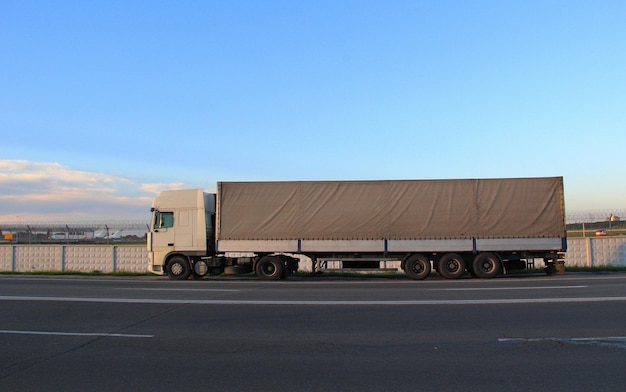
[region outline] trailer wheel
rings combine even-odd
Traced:
[[[412,279],[417,280],[422,280],[428,277],[431,271],[431,264],[429,259],[423,255],[419,254],[414,254],[409,257],[405,262],[404,267],[404,271],[407,276]]]
[[[284,273],[283,275],[284,270],[283,265],[281,260],[275,257],[267,256],[260,259],[256,264],[255,268],[255,272],[258,277],[263,280],[278,280],[284,277]]]
[[[447,279],[457,279],[461,277],[465,271],[466,264],[462,256],[456,253],[447,253],[440,258],[438,262],[438,266],[437,271],[441,276]]]
[[[192,271],[189,262],[185,257],[179,256],[175,256],[167,261],[166,266],[166,272],[169,278],[175,280],[184,280],[188,279]]]
[[[480,278],[486,279],[493,278],[502,273],[502,268],[501,263],[499,257],[495,254],[491,252],[484,252],[486,253],[481,253],[475,256],[472,263],[472,268],[474,275]]]

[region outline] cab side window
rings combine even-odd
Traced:
[[[155,214],[154,229],[170,228],[174,226],[174,213],[172,212],[156,212]]]

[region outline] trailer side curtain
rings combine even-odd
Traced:
[[[311,239],[332,240],[369,239],[423,239],[444,238],[449,239],[539,237],[561,237],[565,236],[562,184],[562,177],[555,178],[386,181],[273,182],[221,183],[218,188],[220,206],[219,239]]]

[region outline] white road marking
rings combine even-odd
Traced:
[[[186,291],[207,292],[239,292],[242,290],[232,289],[211,289],[189,288],[140,288],[116,288],[116,290],[121,290],[144,291]]]
[[[535,342],[555,342],[569,344],[574,344],[593,345],[626,348],[626,337],[592,337],[570,338],[548,337],[543,338],[499,338],[498,341],[503,343],[510,342],[516,343]]]
[[[328,305],[341,306],[386,306],[409,305],[482,305],[505,304],[552,303],[575,303],[608,302],[626,301],[626,297],[599,297],[577,298],[524,298],[502,299],[469,299],[447,300],[322,300],[231,300],[219,299],[215,300],[207,299],[161,299],[139,298],[94,298],[72,297],[46,297],[24,296],[0,296],[0,301],[32,301],[65,302],[110,303],[155,304],[187,304],[210,305],[307,305],[324,306]]]
[[[469,288],[447,288],[427,289],[433,291],[476,291],[499,290],[529,290],[552,289],[565,289],[582,288],[586,288],[589,286],[583,285],[577,286],[536,286],[510,287],[491,287]]]
[[[72,332],[65,332],[43,331],[32,331],[10,330],[0,330],[0,334],[16,334],[39,335],[44,335],[67,336],[80,336],[103,337],[112,337],[135,338],[151,338],[155,335],[128,334],[110,333],[94,333]]]
[[[605,341],[622,342],[626,342],[626,337],[595,337],[573,338],[567,338],[547,337],[542,338],[499,338],[498,341],[503,342],[515,341],[526,342],[551,341],[580,341],[584,342],[589,341],[589,342],[596,341]]]

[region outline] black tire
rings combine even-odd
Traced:
[[[456,253],[447,253],[440,258],[438,262],[438,266],[437,271],[441,276],[447,279],[457,279],[461,277],[464,273],[466,268],[466,263],[462,256]]]
[[[258,277],[263,280],[278,280],[284,277],[284,270],[283,265],[281,260],[275,257],[269,256],[265,256],[259,260],[256,264],[255,268],[255,272]]]
[[[192,272],[189,262],[185,257],[179,256],[175,256],[167,261],[166,266],[166,272],[169,278],[173,280],[184,280],[188,279]]]
[[[473,273],[476,277],[486,279],[494,278],[502,273],[502,265],[500,260],[498,256],[491,252],[486,252],[484,253],[480,253],[474,257],[472,264]]]
[[[412,254],[405,262],[404,267],[404,271],[407,276],[412,279],[417,280],[422,280],[428,277],[431,271],[431,264],[429,259],[425,256],[421,254]]]

